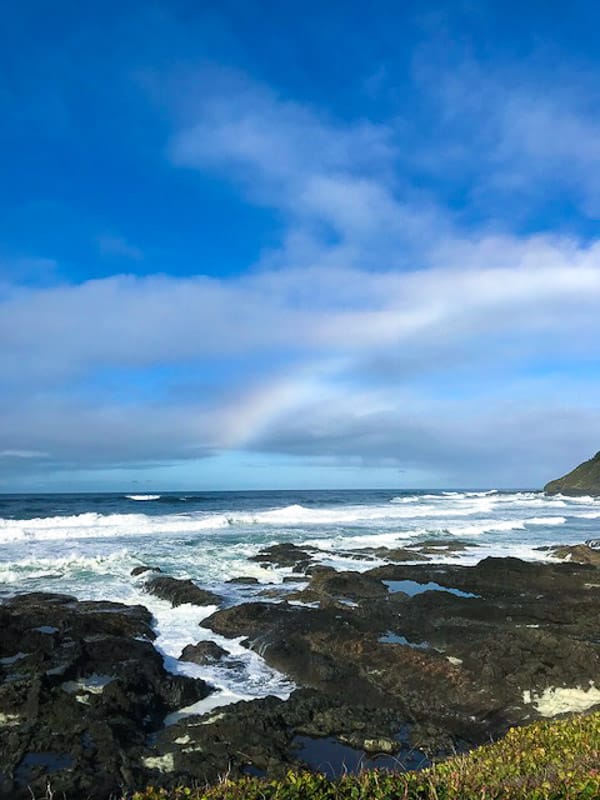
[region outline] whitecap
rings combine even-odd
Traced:
[[[447,528],[448,532],[454,535],[465,536],[475,536],[486,533],[497,532],[505,532],[517,530],[523,530],[525,527],[525,520],[501,520],[487,519],[475,523],[459,526],[450,526]]]

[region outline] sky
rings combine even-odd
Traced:
[[[597,46],[600,5],[594,2],[460,0],[443,2],[247,0],[82,3],[28,0],[3,7],[0,39],[0,492],[154,489],[383,488],[538,488],[600,450],[600,52]]]

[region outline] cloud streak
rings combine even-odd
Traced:
[[[328,356],[349,355],[399,345],[455,341],[458,348],[475,337],[494,338],[500,335],[543,336],[548,350],[568,335],[575,351],[595,352],[595,342],[585,335],[596,329],[600,300],[600,245],[583,246],[572,241],[539,237],[528,240],[496,237],[477,241],[449,241],[432,252],[431,258],[445,265],[409,272],[375,272],[353,269],[267,271],[225,280],[200,276],[190,278],[121,276],[46,289],[19,289],[0,301],[0,356],[4,378],[17,382],[30,371],[55,372],[61,375],[78,374],[106,364],[121,367],[184,363],[203,357],[228,357],[242,353],[269,354],[283,349]]]
[[[103,234],[96,237],[96,243],[99,250],[102,255],[111,256],[128,259],[135,261],[139,261],[143,259],[144,255],[142,249],[127,241],[124,237],[107,234]]]
[[[48,457],[49,454],[45,452],[33,450],[14,450],[6,449],[0,451],[0,458],[35,459]]]

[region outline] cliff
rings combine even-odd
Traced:
[[[557,479],[551,481],[544,487],[544,491],[548,494],[562,494],[576,496],[587,495],[600,496],[600,451],[594,457],[589,460],[584,462],[567,474]]]

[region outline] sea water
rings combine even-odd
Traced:
[[[44,495],[0,495],[0,598],[27,591],[65,592],[81,599],[106,599],[146,605],[153,614],[158,646],[170,670],[204,678],[219,690],[193,710],[208,711],[226,703],[273,694],[285,698],[293,687],[285,677],[269,668],[260,656],[244,647],[241,639],[226,639],[198,625],[216,606],[199,607],[186,605],[175,608],[143,591],[147,574],[132,578],[132,568],[142,565],[154,566],[177,578],[189,578],[222,596],[228,605],[255,599],[270,601],[260,594],[268,584],[277,584],[282,591],[299,587],[282,583],[292,569],[263,566],[247,559],[265,547],[282,541],[319,548],[314,561],[341,569],[365,570],[386,562],[384,558],[365,558],[364,548],[401,547],[423,540],[459,540],[468,546],[459,552],[441,550],[435,561],[472,564],[489,555],[541,560],[551,557],[539,548],[561,543],[572,544],[599,536],[600,501],[592,498],[548,497],[533,491],[491,491],[409,492],[375,491],[217,492]],[[232,654],[230,661],[202,667],[177,660],[183,647],[205,638],[216,642]],[[229,584],[228,580],[242,575],[258,579],[259,585]]]

